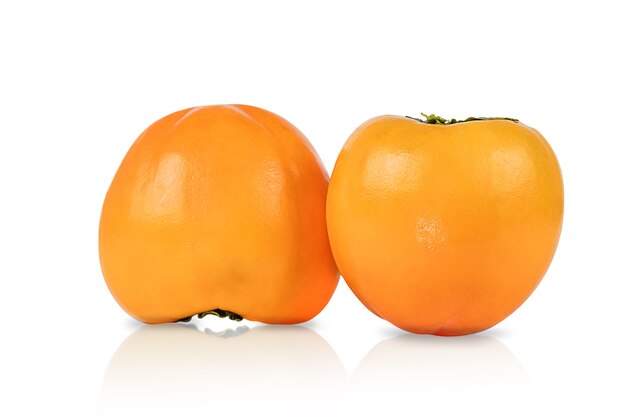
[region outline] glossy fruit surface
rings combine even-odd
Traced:
[[[547,142],[536,130],[512,120],[476,120],[450,124],[431,124],[401,116],[383,116],[369,120],[354,132],[343,147],[331,177],[327,202],[327,218],[330,242],[339,270],[354,293],[371,311],[401,328],[410,332],[443,335],[462,335],[484,330],[503,320],[525,301],[541,280],[554,255],[560,234],[563,215],[563,183],[557,159]]]
[[[338,280],[326,233],[325,210],[328,177],[314,150],[302,133],[281,117],[259,108],[240,105],[216,105],[179,111],[159,120],[142,133],[126,155],[106,195],[100,221],[99,248],[102,271],[110,291],[121,306],[132,316],[147,323],[171,322],[210,310],[221,309],[251,320],[269,323],[295,323],[309,320],[321,311],[331,297]]]

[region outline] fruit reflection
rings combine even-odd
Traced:
[[[261,326],[250,329],[244,326],[222,332],[200,331],[192,326],[177,324],[142,326],[129,336],[120,346],[110,361],[103,380],[102,407],[105,413],[155,413],[204,407],[213,414],[220,411],[232,414],[243,412],[257,412],[261,409],[292,412],[296,415],[306,415],[310,411],[302,406],[313,398],[324,398],[323,402],[316,404],[315,414],[323,410],[318,407],[331,408],[338,399],[346,379],[345,370],[332,348],[313,330],[300,326]]]

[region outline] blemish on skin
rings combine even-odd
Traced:
[[[416,240],[423,246],[431,250],[445,242],[446,238],[440,219],[434,218],[428,218],[425,217],[417,219],[416,223]]]

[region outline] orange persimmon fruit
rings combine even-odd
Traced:
[[[316,152],[301,132],[283,118],[263,109],[241,105],[214,105],[183,110],[162,118],[145,130],[128,151],[111,184],[102,207],[99,234],[99,250],[102,272],[112,294],[123,309],[134,318],[147,323],[171,322],[207,313],[274,324],[289,324],[307,321],[319,313],[328,302],[337,284],[338,275],[329,246],[325,218],[325,205],[328,177]]]
[[[562,227],[564,196],[561,172],[554,152],[539,132],[513,119],[493,118],[472,118],[462,121],[448,120],[432,115],[425,120],[396,116],[383,116],[371,119],[359,127],[345,143],[331,176],[327,200],[327,224],[332,251],[340,272],[353,292],[373,313],[409,332],[452,336],[479,332],[497,324],[520,306],[534,290],[544,275],[554,255]]]

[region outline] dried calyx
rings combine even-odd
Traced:
[[[420,113],[425,119],[415,117],[405,116],[410,119],[416,120],[423,123],[429,124],[448,125],[467,122],[473,121],[488,120],[506,120],[518,123],[519,121],[518,119],[503,117],[469,117],[465,119],[461,120],[454,119],[446,119],[440,116],[433,114],[428,115],[424,113]]]
[[[196,314],[198,315],[196,316],[201,319],[209,315],[213,315],[222,318],[228,318],[235,321],[242,321],[243,317],[235,313],[226,310],[218,309],[214,309],[212,310]],[[193,315],[182,319],[176,321],[178,322],[189,322],[193,317]]]

